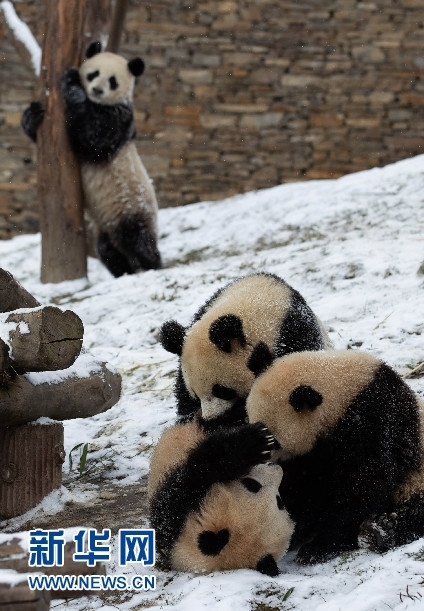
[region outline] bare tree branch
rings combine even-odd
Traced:
[[[41,59],[41,49],[38,43],[32,34],[29,28],[18,16],[12,3],[8,0],[3,0],[0,4],[0,17],[4,25],[7,36],[9,41],[17,51],[23,62],[26,67],[38,77],[40,73]]]

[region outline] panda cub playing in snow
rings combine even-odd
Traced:
[[[134,273],[140,270],[155,269],[161,267],[161,258],[157,246],[157,203],[154,189],[138,154],[134,141],[135,133],[132,102],[135,79],[144,72],[144,62],[140,57],[128,61],[116,54],[101,51],[101,44],[96,40],[88,46],[85,60],[79,69],[71,68],[66,71],[62,80],[62,92],[65,103],[65,118],[70,144],[81,164],[81,175],[87,216],[99,258],[114,276]],[[34,101],[24,113],[21,124],[26,134],[35,141],[37,129],[44,115],[39,103]]]
[[[296,559],[301,563],[322,562],[340,553],[358,547],[358,533],[362,544],[379,551],[407,543],[424,535],[424,403],[388,365],[364,352],[348,350],[297,353],[275,360],[270,353],[254,363],[257,377],[246,403],[249,422],[264,424],[274,436],[279,447],[274,457],[284,469],[284,476],[280,489],[282,500],[296,524],[295,540],[300,546]]]
[[[245,400],[255,379],[251,369],[264,351],[278,357],[289,353],[307,350],[320,350],[333,347],[321,323],[299,293],[279,277],[268,273],[255,273],[238,279],[217,291],[196,313],[192,323],[187,328],[175,321],[166,321],[161,328],[161,342],[164,349],[180,357],[175,386],[178,414],[182,417],[190,417],[201,408],[202,419],[211,427],[221,424],[234,424],[246,420]]]
[[[267,463],[274,440],[262,425],[247,425],[206,433],[196,416],[191,422],[175,424],[164,432],[152,455],[149,479],[150,522],[156,533],[156,545],[162,559],[171,568],[185,571],[206,572],[250,567],[270,576],[278,575],[277,561],[287,549],[293,530],[293,524],[281,501],[278,490],[283,474],[280,465]]]

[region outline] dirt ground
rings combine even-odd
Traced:
[[[63,510],[51,515],[45,515],[38,513],[29,521],[19,525],[19,531],[25,531],[37,528],[51,529],[66,528],[80,525],[97,529],[110,528],[113,534],[117,533],[120,528],[139,528],[147,525],[147,477],[143,477],[138,483],[124,486],[103,482],[99,487],[98,495],[88,501],[75,502],[67,503]],[[6,527],[6,532],[11,532]]]

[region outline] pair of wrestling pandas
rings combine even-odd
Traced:
[[[174,321],[165,322],[161,329],[161,346],[180,357],[175,387],[179,421],[164,432],[152,455],[149,488],[151,526],[156,529],[156,546],[166,564],[177,570],[201,571],[252,568],[271,576],[278,575],[277,561],[290,545],[298,549],[296,560],[303,564],[325,561],[360,544],[380,552],[424,536],[424,403],[388,365],[364,352],[334,350],[323,326],[299,293],[277,276],[261,272],[238,279],[215,293],[199,310],[188,328]]]

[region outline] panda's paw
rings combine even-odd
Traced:
[[[65,100],[70,104],[76,104],[83,103],[87,97],[85,92],[82,86],[80,77],[79,72],[76,68],[68,68],[62,77],[61,82],[62,94]]]
[[[211,485],[216,482],[222,482],[236,480],[247,474],[254,465],[269,461],[274,443],[274,438],[263,424],[244,424],[231,429],[222,428],[208,434],[204,440],[191,452],[187,464],[187,472],[192,482],[201,475],[202,484]]]
[[[274,438],[268,429],[261,423],[245,424],[228,431],[226,442],[229,461],[233,465],[236,472],[234,478],[242,476],[254,465],[270,461],[271,456],[271,452],[274,446]]]
[[[384,513],[380,515],[376,515],[366,520],[361,524],[359,532],[358,541],[359,547],[367,549],[379,553],[383,553],[396,546],[397,518],[397,514],[394,512],[390,514]]]
[[[36,138],[37,130],[43,120],[44,114],[44,109],[39,101],[34,101],[24,110],[21,120],[21,126],[26,135],[30,138],[36,143]]]

